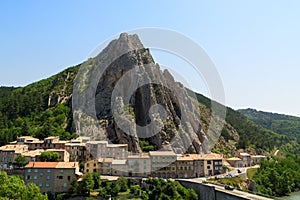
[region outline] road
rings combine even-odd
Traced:
[[[247,179],[247,169],[252,168],[257,168],[261,167],[259,165],[255,165],[255,166],[239,168],[231,168],[231,171],[230,171],[226,173],[212,176],[206,177],[196,178],[203,181],[206,181],[208,179],[212,179],[217,177],[218,178],[227,178],[225,177],[229,175],[229,174],[233,176],[231,177],[240,176],[246,179]],[[240,170],[240,173],[238,173],[238,170]]]
[[[216,190],[219,191],[226,193],[232,194],[238,196],[251,199],[252,200],[272,200],[269,198],[264,197],[249,193],[237,190],[236,189],[231,191],[232,190],[227,190],[222,186],[220,186],[212,184],[205,184],[207,185],[215,187]]]

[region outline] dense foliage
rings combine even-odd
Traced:
[[[39,159],[43,162],[58,162],[59,160],[59,154],[57,152],[45,151],[44,153],[43,151],[39,157]]]
[[[281,147],[292,140],[285,135],[268,129],[263,127],[262,126],[251,121],[245,116],[239,112],[227,107],[227,111],[225,121],[231,125],[239,134],[239,140],[236,148],[241,148],[245,149],[246,148],[251,147],[257,150],[262,149],[260,150],[270,151],[277,147]],[[211,104],[211,100],[200,94],[196,95],[198,101],[202,104],[209,108],[210,108]],[[232,139],[229,133],[231,131],[224,127],[221,134],[226,140]],[[268,140],[264,139],[268,137]]]
[[[5,200],[14,199],[21,199],[42,200],[46,200],[48,199],[47,195],[44,195],[40,193],[40,188],[32,183],[31,183],[26,186],[23,180],[20,176],[7,176],[6,172],[0,171],[0,196],[2,200],[7,199]]]
[[[15,159],[15,163],[17,167],[24,167],[27,163],[25,156],[21,155],[17,155]]]
[[[257,192],[263,194],[274,196],[283,196],[295,191],[300,190],[300,156],[288,156],[285,158],[275,158],[269,161],[262,161],[261,166],[257,171],[253,177],[256,183]]]
[[[153,179],[148,179],[145,181],[148,185],[148,187],[142,188],[143,192],[141,192],[145,195],[142,195],[143,199],[154,199],[152,200],[161,199],[171,200],[174,199],[182,199],[182,200],[186,199],[193,200],[197,200],[198,196],[194,190],[183,187],[179,182],[162,179],[159,179],[155,178]]]
[[[64,139],[70,138],[75,136],[70,133],[72,124],[71,111],[69,107],[69,102],[59,103],[58,98],[70,96],[72,93],[72,86],[73,80],[76,74],[77,68],[73,67],[47,79],[31,84],[25,87],[14,88],[12,87],[0,87],[0,145],[3,145],[15,140],[17,136],[24,135],[31,135],[41,139],[51,135],[57,135]]]
[[[281,148],[284,152],[292,153],[295,154],[299,154],[300,152],[300,118],[298,117],[290,116],[281,114],[258,111],[253,109],[246,109],[244,110],[239,110],[239,113],[240,112],[247,116],[248,119],[268,129],[278,133],[285,136],[287,139],[288,137],[289,142],[284,144]]]
[[[152,200],[161,199],[176,199],[180,200],[187,199],[194,200],[198,199],[198,196],[193,189],[188,189],[179,184],[179,182],[155,178],[156,179],[148,179],[139,184],[138,185],[136,180],[134,184],[133,182],[123,177],[119,177],[116,181],[100,180],[100,175],[97,173],[86,173],[79,181],[75,179],[72,181],[69,187],[69,193],[64,195],[66,198],[72,196],[93,196],[97,195],[100,197],[107,199],[111,198],[116,199],[126,199],[130,198],[137,199],[154,199]]]

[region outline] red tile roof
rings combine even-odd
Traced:
[[[76,162],[30,162],[24,167],[27,168],[58,168],[63,169],[70,168],[74,168],[78,167],[78,163]]]
[[[27,168],[56,168],[56,167],[58,163],[59,162],[30,162],[24,167]]]

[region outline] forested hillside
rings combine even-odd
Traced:
[[[271,130],[288,138],[287,140],[283,140],[284,143],[281,147],[282,150],[288,152],[295,154],[299,154],[300,152],[300,118],[298,117],[286,115],[281,114],[258,111],[254,109],[242,109],[244,110],[239,110],[240,113],[244,114],[247,118],[255,123],[256,123],[267,129]]]
[[[227,107],[227,112],[225,121],[233,127],[239,134],[239,138],[238,142],[236,146],[239,150],[240,148],[244,149],[250,147],[251,147],[259,151],[261,150],[271,152],[275,147],[279,147],[286,143],[290,141],[290,139],[284,135],[268,129],[263,127],[260,125],[247,119],[247,117],[237,111]],[[210,106],[210,99],[200,94],[197,94],[197,98],[199,102],[203,104],[209,108]],[[228,130],[225,125],[222,131],[222,135],[227,141],[232,139],[231,134],[232,130]],[[268,140],[264,139],[268,137]]]
[[[71,131],[72,115],[70,107],[70,97],[72,93],[72,85],[77,69],[76,67],[72,67],[58,74],[51,77],[29,85],[25,87],[11,88],[13,87],[0,87],[0,145],[6,144],[16,139],[17,136],[24,135],[31,135],[39,138],[43,138],[50,135],[58,135],[62,138],[71,138],[72,136]]]

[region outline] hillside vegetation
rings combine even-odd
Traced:
[[[291,141],[292,140],[285,135],[276,132],[263,127],[255,122],[251,121],[245,116],[239,112],[227,107],[227,111],[225,120],[228,125],[229,123],[234,130],[230,129],[229,130],[225,123],[221,136],[228,142],[233,139],[232,133],[235,131],[239,134],[239,138],[235,148],[242,149],[251,148],[255,149],[261,153],[261,151],[266,151],[271,152],[274,148],[279,147]],[[208,98],[200,94],[197,94],[197,100],[207,108],[210,108],[211,100]],[[264,139],[268,137],[268,140]]]
[[[16,139],[17,136],[26,135],[31,135],[41,139],[51,135],[59,135],[62,139],[66,139],[76,136],[70,132],[72,132],[71,125],[72,127],[72,115],[70,107],[70,97],[72,93],[72,86],[74,77],[75,77],[77,68],[73,67],[51,77],[29,85],[25,87],[20,87],[16,88],[10,87],[0,87],[0,145],[6,144]]]
[[[242,110],[239,110],[239,112],[245,115],[248,119],[257,124],[265,128],[273,131],[283,136],[284,136],[284,140],[282,142],[281,149],[282,151],[294,154],[299,154],[300,152],[300,118],[298,117],[280,114],[258,111],[254,109],[246,109]]]

